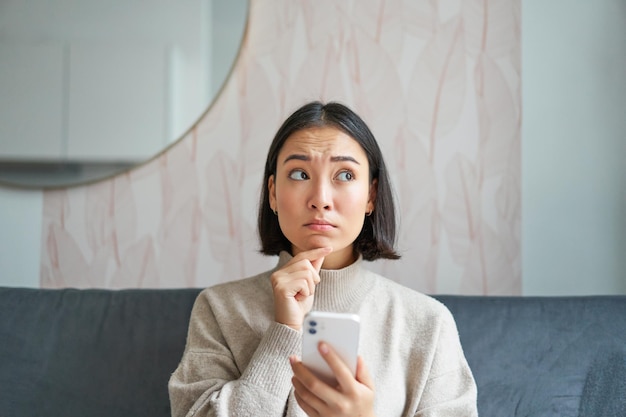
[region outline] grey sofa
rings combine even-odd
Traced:
[[[183,352],[190,311],[199,289],[159,290],[54,290],[11,288],[0,288],[0,417],[66,416],[97,417],[170,416],[167,383]],[[626,416],[626,296],[564,297],[515,297],[437,296],[454,313],[465,352],[478,384],[480,417],[535,416]]]

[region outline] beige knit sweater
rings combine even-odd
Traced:
[[[360,258],[355,264],[340,270],[320,270],[321,283],[317,286],[313,310],[357,313],[361,318],[360,353],[363,357],[375,383],[375,409],[377,417],[412,416],[464,417],[476,416],[476,385],[463,353],[454,320],[447,308],[432,298],[401,286],[365,269]],[[273,296],[269,271],[254,277],[209,288],[200,293],[192,310],[186,347],[182,360],[170,379],[169,390],[173,416],[264,417],[305,416],[293,397],[291,381],[292,373],[288,358],[292,354],[300,355],[301,333],[273,321]],[[291,256],[282,252],[277,268],[287,263]]]

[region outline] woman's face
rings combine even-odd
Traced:
[[[358,142],[341,130],[331,127],[305,129],[293,133],[285,142],[278,155],[276,175],[270,177],[268,185],[269,191],[270,207],[278,213],[278,219],[282,232],[291,243],[293,256],[300,252],[323,247],[333,247],[333,252],[325,258],[323,267],[327,269],[335,269],[344,267],[354,262],[353,243],[361,231],[366,213],[373,211],[376,192],[376,181],[369,183],[369,166],[366,154]]]

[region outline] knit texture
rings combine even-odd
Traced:
[[[375,412],[378,417],[409,416],[467,417],[476,416],[476,385],[464,356],[453,317],[444,305],[430,297],[402,286],[367,270],[361,259],[342,270],[320,270],[321,281],[316,288],[313,309],[321,311],[350,312],[360,315],[361,327],[359,353],[363,357],[375,383]],[[270,274],[292,259],[288,253],[281,253],[277,267],[254,277],[215,286],[202,291],[195,302],[190,321],[186,348],[182,360],[170,379],[169,390],[173,416],[256,416],[306,416],[294,399],[291,381],[292,374],[288,356],[301,353],[301,333],[274,321],[273,302]]]

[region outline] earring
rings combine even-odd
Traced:
[[[277,210],[273,209],[273,213],[277,216],[278,215]]]
[[[373,211],[374,210],[370,210],[370,211],[365,213],[365,214],[367,217],[371,216],[371,215]]]

